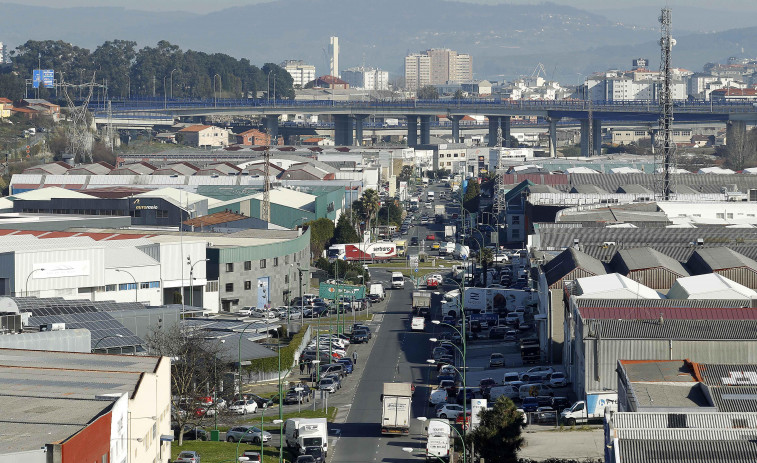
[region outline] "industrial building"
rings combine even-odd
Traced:
[[[3,384],[3,418],[6,428],[13,431],[0,439],[0,463],[41,463],[124,462],[145,463],[168,462],[171,455],[171,406],[170,359],[166,357],[126,356],[83,353],[0,349],[0,380]]]

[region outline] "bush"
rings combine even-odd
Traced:
[[[304,336],[308,330],[304,329],[290,337],[288,345],[282,346],[280,351],[282,371],[289,368],[294,364],[295,358],[295,352],[301,343]],[[278,354],[274,356],[253,360],[251,365],[244,367],[247,371],[270,372],[274,372],[278,370],[279,364]]]

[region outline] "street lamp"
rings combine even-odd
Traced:
[[[193,269],[195,265],[201,262],[206,262],[210,260],[211,259],[206,258],[205,259],[201,259],[191,264],[190,269],[190,306],[193,306],[193,291],[194,293],[193,284]],[[187,256],[187,263],[190,263],[190,258],[191,257]]]
[[[31,271],[28,275],[26,279],[25,289],[26,297],[28,297],[29,296],[28,291],[28,285],[30,277],[36,272],[39,271],[43,271],[46,269],[42,268],[38,268]]]
[[[170,76],[170,84],[171,86],[170,95],[173,100],[173,72],[177,71],[177,69],[175,68],[171,71]]]
[[[117,334],[115,335],[109,335],[102,338],[97,341],[95,345],[91,350],[91,353],[94,353],[98,346],[103,340],[111,338],[122,338],[125,336],[121,334]]]
[[[216,81],[216,77],[218,77],[219,83],[219,88],[218,92],[220,93],[222,85],[222,82],[221,77],[219,74],[215,74],[213,78],[213,82],[214,102],[214,106],[217,107],[217,99],[215,83]]]
[[[139,286],[136,279],[132,273],[126,270],[125,270],[117,268],[114,270],[118,272],[127,273],[134,280],[135,288],[135,302],[138,302],[138,286]]]
[[[241,365],[242,367],[241,360],[241,344],[242,338],[246,330],[252,325],[258,323],[258,321],[254,321],[247,324],[242,330],[239,337],[238,342],[238,365],[239,387],[239,393],[241,397],[242,391],[242,378]]]

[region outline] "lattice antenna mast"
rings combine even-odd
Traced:
[[[672,174],[675,167],[675,145],[672,134],[673,114],[672,73],[672,48],[675,44],[675,39],[672,38],[672,20],[670,8],[662,8],[659,20],[661,24],[661,38],[659,42],[661,50],[660,72],[662,79],[659,98],[660,112],[659,128],[660,146],[656,160],[656,171],[662,177],[656,193],[664,200],[669,200],[672,187]]]
[[[94,138],[87,124],[87,112],[89,103],[93,95],[94,88],[103,86],[95,82],[95,73],[93,73],[92,79],[89,83],[77,84],[69,84],[63,81],[62,76],[60,86],[66,99],[71,122],[67,129],[68,147],[75,160],[92,162],[92,149],[94,142]],[[77,106],[69,94],[68,89],[71,88],[81,89],[83,87],[88,89],[87,95],[81,105]]]
[[[493,211],[498,214],[505,210],[504,185],[504,181],[502,167],[502,156],[501,149],[503,145],[503,133],[501,125],[498,125],[497,130],[497,139],[496,146],[498,159],[497,160],[497,165],[495,169],[495,200],[493,206]]]
[[[264,153],[264,179],[264,191],[263,200],[261,208],[261,219],[267,221],[265,222],[270,222],[270,190],[271,186],[270,179],[270,152],[267,147]]]
[[[589,98],[588,105],[588,111],[587,115],[588,119],[588,129],[587,146],[588,144],[587,154],[590,158],[594,153],[594,138],[593,115],[593,107],[591,98]]]

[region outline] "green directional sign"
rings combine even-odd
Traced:
[[[338,293],[340,297],[353,297],[356,299],[363,299],[365,296],[365,286],[347,285],[338,285]],[[319,289],[319,297],[322,299],[326,299],[335,300],[337,296],[337,284],[321,283]]]

